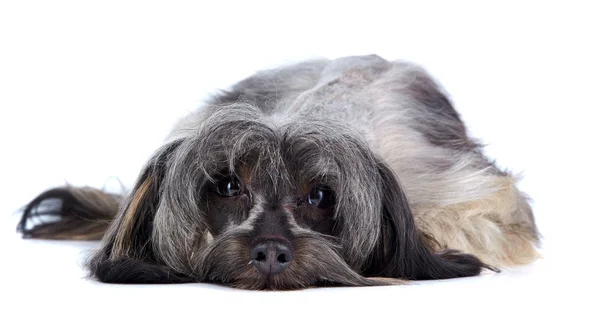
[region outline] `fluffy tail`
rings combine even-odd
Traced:
[[[23,209],[23,213],[16,230],[26,238],[72,240],[97,240],[101,239],[110,223],[117,214],[122,196],[105,192],[101,190],[89,187],[74,187],[66,186],[45,191],[34,199]],[[51,220],[42,220],[42,218],[51,218]]]

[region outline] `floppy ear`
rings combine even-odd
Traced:
[[[182,143],[178,141],[167,145],[159,150],[155,156],[151,159],[142,173],[129,197],[118,213],[116,218],[103,238],[101,247],[89,261],[88,266],[93,277],[103,282],[112,283],[166,283],[191,282],[191,278],[181,275],[162,264],[156,256],[153,249],[152,238],[153,223],[160,199],[160,191],[170,154]]]
[[[441,253],[434,253],[423,239],[416,226],[408,201],[397,180],[393,171],[384,164],[380,162],[378,169],[382,179],[382,220],[380,237],[364,272],[367,276],[374,276],[413,279],[440,279],[471,276],[478,275],[483,268],[497,270],[483,263],[475,256],[458,252],[452,249]]]

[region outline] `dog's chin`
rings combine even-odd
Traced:
[[[226,283],[217,281],[217,283],[225,284],[235,288],[247,290],[264,290],[268,291],[285,290],[300,290],[313,287],[332,287],[355,286],[342,282],[331,281],[326,279],[310,278],[303,280],[291,275],[290,273],[284,273],[271,276],[267,276],[254,272],[247,273],[249,274],[244,273],[239,279]]]
[[[290,290],[301,289],[318,285],[317,281],[304,280],[300,279],[296,276],[292,276],[290,272],[287,271],[279,274],[268,276],[260,273],[250,265],[233,280],[229,281],[216,281],[217,283],[221,283],[238,289],[255,290]]]
[[[294,250],[294,259],[286,270],[278,274],[272,275],[266,275],[259,272],[253,265],[248,252],[249,237],[243,232],[230,232],[215,239],[206,250],[202,260],[202,281],[227,285],[235,288],[251,290],[292,290],[312,287],[335,286],[375,286],[396,284],[400,281],[372,279],[363,277],[349,266],[338,253],[336,244],[327,237],[314,233],[307,233],[296,236]]]

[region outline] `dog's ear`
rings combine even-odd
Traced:
[[[371,255],[363,273],[368,276],[388,277],[412,279],[440,279],[471,276],[478,275],[485,268],[496,270],[483,263],[475,256],[458,252],[452,249],[441,253],[434,253],[417,229],[408,200],[401,187],[393,171],[381,162],[378,167],[382,182],[382,220],[380,237],[374,250]]]
[[[145,167],[129,197],[121,208],[114,221],[103,238],[101,247],[89,261],[88,266],[93,277],[103,282],[112,283],[164,283],[189,282],[191,278],[180,275],[171,270],[160,262],[154,253],[152,239],[153,222],[159,205],[161,188],[171,154],[182,142],[175,142],[162,147]]]

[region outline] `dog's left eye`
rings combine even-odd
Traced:
[[[241,192],[241,185],[238,179],[230,176],[222,179],[217,183],[216,188],[217,193],[222,196],[227,197],[231,197],[239,195]]]
[[[317,186],[309,193],[307,201],[311,205],[315,206],[319,208],[328,208],[332,206],[334,201],[333,196],[333,191],[327,187],[321,186]]]

